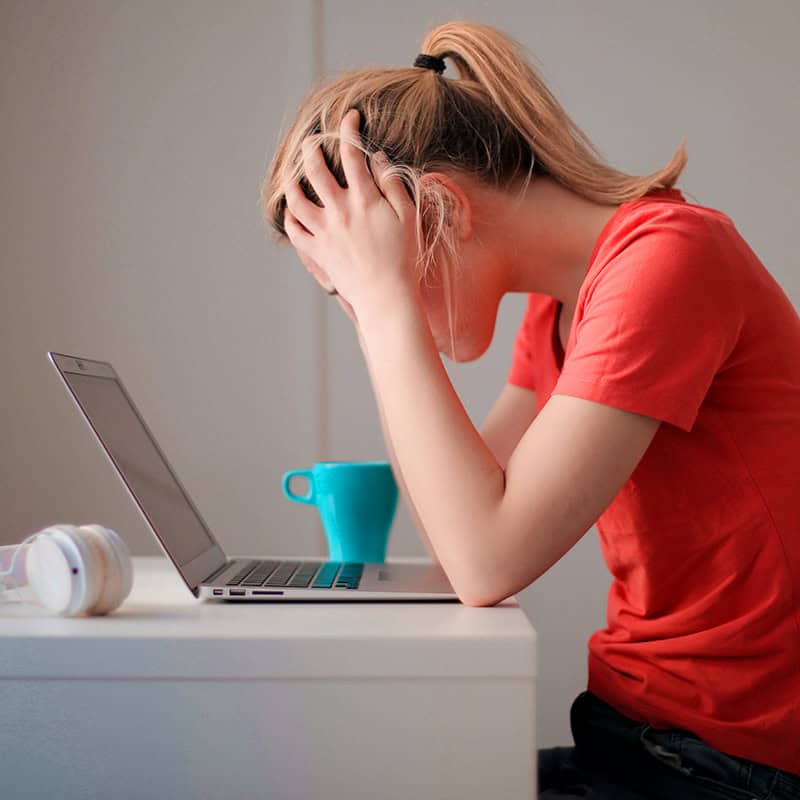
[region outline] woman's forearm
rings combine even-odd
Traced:
[[[378,387],[375,381],[370,361],[360,330],[356,324],[359,341],[366,363],[378,409],[381,427],[386,446],[396,481],[403,501],[411,517],[420,538],[427,552],[434,562],[438,562],[438,558],[416,510],[407,488],[395,453],[382,404]]]
[[[504,536],[497,528],[505,489],[505,473],[471,421],[445,371],[420,303],[408,297],[392,296],[392,302],[377,303],[356,314],[376,393],[380,396],[385,422],[393,443],[396,460],[425,531],[441,563],[463,601],[480,603],[497,595],[498,576],[507,568]]]

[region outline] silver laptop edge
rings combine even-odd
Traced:
[[[362,577],[357,590],[334,586],[330,588],[308,588],[226,585],[251,560],[299,561],[304,564],[327,562],[324,558],[294,558],[262,556],[227,556],[215,538],[175,473],[111,364],[93,359],[49,352],[48,356],[80,414],[90,428],[100,448],[119,477],[151,531],[195,597],[214,600],[247,601],[313,600],[336,601],[361,600],[432,601],[458,601],[457,596],[440,566],[432,564],[364,564]],[[121,452],[126,426],[128,438],[126,452]],[[165,524],[169,516],[182,525]]]

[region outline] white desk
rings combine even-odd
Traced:
[[[490,609],[438,603],[296,603],[256,604],[207,603],[195,599],[165,557],[135,557],[134,591],[116,613],[104,618],[60,618],[37,607],[0,604],[0,794],[5,800],[182,799],[192,800],[358,798],[439,800],[495,797],[510,800],[535,797],[535,631],[513,599]]]

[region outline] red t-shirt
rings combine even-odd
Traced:
[[[557,334],[557,300],[532,293],[516,339],[509,383],[536,390],[539,409],[553,393],[579,397],[660,419],[662,423],[639,465],[597,523],[603,555],[613,579],[608,598],[607,626],[590,637],[588,689],[626,715],[659,728],[684,728],[720,751],[800,774],[800,319],[787,297],[724,213],[686,202],[680,190],[660,190],[621,205],[601,231],[581,287],[565,354]]]

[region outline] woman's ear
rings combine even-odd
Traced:
[[[454,226],[457,239],[462,240],[468,238],[472,233],[472,205],[466,192],[457,180],[441,172],[424,173],[420,178],[421,192],[423,205],[430,200],[426,200],[426,195],[436,192],[442,194],[446,210],[445,224]]]

